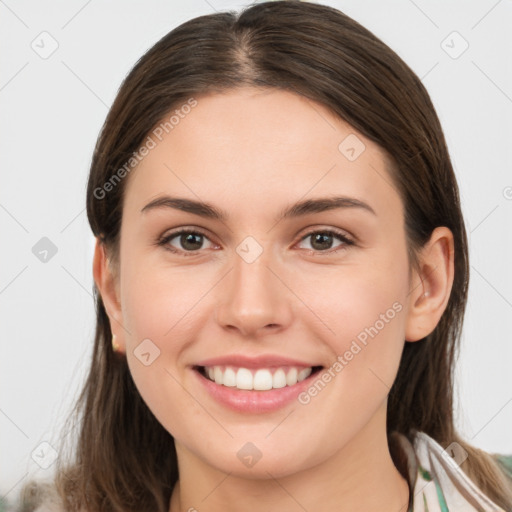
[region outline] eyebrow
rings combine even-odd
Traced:
[[[329,197],[305,200],[296,203],[282,211],[274,221],[279,221],[283,219],[294,218],[310,214],[323,212],[341,208],[358,208],[369,212],[376,216],[376,214],[372,207],[363,201],[350,197],[343,196],[339,197]],[[202,217],[226,222],[229,217],[227,212],[208,203],[184,198],[172,197],[166,195],[153,200],[142,208],[141,214],[156,209],[171,208],[194,214]]]

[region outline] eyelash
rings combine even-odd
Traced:
[[[346,250],[347,247],[355,245],[355,242],[339,231],[332,229],[318,230],[314,230],[307,233],[298,241],[301,242],[312,235],[320,233],[334,236],[344,243],[336,249],[330,249],[323,251],[320,250],[306,249],[309,254],[316,255],[332,255],[342,250]],[[206,235],[200,231],[193,229],[183,229],[169,234],[161,238],[157,241],[157,245],[175,254],[179,254],[185,257],[198,255],[199,251],[185,251],[177,249],[169,245],[169,242],[173,239],[184,234],[192,234],[199,235],[210,240]]]

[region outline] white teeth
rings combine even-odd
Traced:
[[[221,368],[219,367],[214,367],[214,379],[217,384],[223,384],[223,373]]]
[[[236,375],[236,386],[238,389],[249,390],[253,389],[253,379],[250,370],[243,368],[239,368]]]
[[[281,388],[286,386],[286,375],[283,369],[279,368],[273,375],[272,380],[272,387],[275,388]]]
[[[233,369],[229,367],[225,369],[223,379],[223,385],[225,386],[232,387],[236,387],[237,383],[237,378],[236,374]]]
[[[205,373],[209,379],[219,385],[223,385],[229,387],[235,387],[242,390],[256,390],[261,391],[282,388],[286,386],[292,386],[306,379],[312,372],[312,367],[305,368],[289,367],[280,367],[273,370],[266,368],[257,369],[252,371],[246,368],[237,368],[221,366],[205,367]]]
[[[265,369],[260,369],[256,371],[253,380],[253,389],[258,390],[267,390],[272,389],[273,381],[272,375],[270,371]]]
[[[288,386],[292,386],[293,385],[297,382],[297,378],[298,372],[296,368],[291,368],[287,374],[286,377],[286,382]]]
[[[306,379],[311,373],[312,372],[312,368],[306,368],[299,371],[297,379],[299,382]]]

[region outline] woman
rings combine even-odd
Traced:
[[[468,444],[455,431],[453,413],[453,372],[468,290],[467,241],[456,182],[440,123],[422,82],[396,54],[361,25],[331,7],[291,1],[253,5],[240,14],[222,13],[196,18],[172,30],[141,58],[124,82],[109,113],[95,149],[87,191],[87,215],[97,242],[93,267],[97,296],[97,328],[90,372],[76,409],[80,432],[73,459],[58,468],[54,498],[63,510],[111,511],[323,510],[474,510],[512,510],[512,474],[507,457],[492,456]],[[38,510],[54,509],[49,495]],[[34,504],[44,498],[28,485]]]

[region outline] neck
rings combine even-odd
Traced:
[[[303,510],[350,512],[361,510],[368,512],[387,510],[407,512],[409,497],[409,486],[394,464],[389,451],[385,427],[385,407],[347,444],[331,457],[318,465],[278,479],[271,477],[267,479],[249,479],[222,472],[206,464],[178,444],[177,448],[180,478],[173,491],[169,512],[227,512],[243,510],[249,512],[264,510],[268,512]]]

